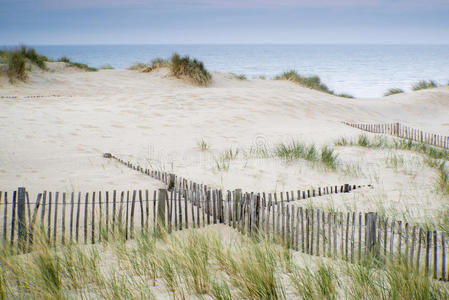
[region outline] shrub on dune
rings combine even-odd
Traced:
[[[195,59],[192,59],[188,56],[180,57],[178,53],[174,53],[171,59],[170,68],[171,75],[180,78],[185,78],[189,80],[196,85],[205,86],[209,84],[211,80],[211,75],[205,68],[203,63]]]
[[[26,70],[26,60],[24,56],[18,51],[13,51],[9,56],[7,60],[8,69],[7,72],[9,78],[11,83],[15,81],[15,79],[18,79],[24,81],[28,78]]]
[[[430,81],[422,80],[412,85],[412,90],[414,91],[426,89],[434,88],[438,87],[438,85],[435,81],[429,80]]]
[[[32,62],[40,68],[45,70],[47,69],[46,62],[49,61],[48,57],[38,54],[34,48],[28,48],[25,46],[21,46],[21,51],[20,49],[21,54]]]
[[[388,96],[401,93],[404,93],[404,90],[397,88],[392,88],[388,90],[384,95],[384,96]]]

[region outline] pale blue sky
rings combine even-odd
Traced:
[[[33,44],[141,44],[162,43],[166,44],[187,43],[378,43],[449,44],[449,0],[292,0],[250,0],[246,1],[192,0],[76,0],[0,0],[0,45]]]

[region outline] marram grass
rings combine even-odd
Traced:
[[[51,299],[82,298],[129,299],[152,299],[161,298],[184,299],[192,298],[233,299],[290,299],[294,298],[319,299],[444,299],[449,296],[446,285],[433,280],[424,274],[407,268],[404,262],[364,258],[360,264],[350,264],[344,261],[308,256],[291,250],[261,233],[252,237],[242,236],[235,232],[230,239],[225,237],[228,233],[221,234],[219,230],[205,228],[184,230],[170,234],[166,233],[159,238],[149,231],[136,235],[135,241],[127,241],[117,236],[98,245],[81,245],[69,244],[52,248],[36,234],[33,253],[18,255],[4,242],[0,248],[0,261],[2,268],[0,280],[0,295],[2,299],[26,298]]]
[[[346,93],[335,94],[334,91],[330,90],[327,85],[323,84],[319,76],[303,76],[298,73],[294,70],[290,70],[274,77],[275,80],[286,80],[291,81],[301,86],[319,91],[333,95],[346,98],[354,98],[353,96]]]

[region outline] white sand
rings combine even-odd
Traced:
[[[165,69],[151,73],[123,70],[102,70],[98,72],[84,72],[65,67],[60,63],[51,63],[52,72],[33,72],[28,83],[9,84],[4,76],[0,78],[0,96],[18,96],[18,99],[0,99],[0,190],[10,191],[24,185],[32,194],[44,190],[61,191],[76,191],[150,189],[161,187],[161,183],[102,157],[105,151],[142,163],[150,159],[153,166],[174,172],[189,179],[225,189],[241,188],[245,190],[270,192],[302,189],[307,187],[349,183],[374,185],[374,189],[347,196],[332,197],[335,207],[355,207],[359,210],[378,208],[375,199],[381,199],[387,206],[419,208],[424,204],[429,209],[437,210],[444,199],[433,192],[436,173],[407,151],[395,153],[405,158],[406,164],[397,170],[388,167],[384,161],[391,154],[387,151],[369,150],[353,147],[337,148],[341,162],[357,161],[362,172],[349,174],[341,172],[323,171],[307,162],[284,163],[278,160],[249,160],[242,157],[232,163],[228,172],[221,172],[215,169],[214,157],[230,147],[248,149],[255,144],[270,144],[297,139],[310,143],[330,144],[340,136],[357,137],[362,131],[341,124],[342,121],[380,123],[397,121],[409,126],[449,136],[449,89],[445,87],[375,99],[349,99],[336,97],[302,87],[286,81],[256,80],[241,81],[228,74],[213,73],[214,83],[208,88],[196,87],[169,77]],[[202,138],[211,145],[211,150],[201,152],[196,144]],[[25,98],[31,95],[46,96],[41,98]],[[329,205],[323,197],[318,203]]]

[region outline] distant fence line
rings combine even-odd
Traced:
[[[428,144],[433,146],[440,147],[445,149],[449,149],[449,136],[443,136],[435,134],[425,132],[421,130],[405,126],[399,123],[375,124],[361,124],[346,122],[342,122],[346,125],[366,131],[374,133],[388,134],[397,137],[401,138],[408,139],[421,143]]]
[[[58,97],[72,97],[74,96],[56,95],[27,95],[23,96],[11,95],[0,95],[0,99],[9,99],[26,98],[24,99],[33,98],[41,98]]]
[[[321,210],[302,207],[299,201],[291,202],[278,199],[271,193],[246,193],[238,189],[232,191],[214,190],[198,185],[193,189],[160,189],[156,191],[143,190],[82,193],[56,193],[46,192],[38,193],[33,210],[24,187],[13,192],[11,212],[9,210],[10,205],[3,205],[3,242],[9,243],[24,252],[31,251],[37,230],[43,234],[48,242],[54,246],[73,242],[89,244],[112,238],[119,233],[127,239],[133,238],[137,231],[152,231],[163,230],[169,233],[173,231],[202,227],[212,224],[225,224],[244,234],[251,235],[262,233],[285,244],[291,249],[312,255],[342,259],[354,263],[362,260],[365,255],[373,254],[380,258],[390,258],[423,271],[437,279],[448,281],[446,257],[448,246],[444,232],[429,230],[397,220],[379,217],[376,213],[346,212],[326,212]],[[8,203],[8,194],[0,191],[0,202]]]

